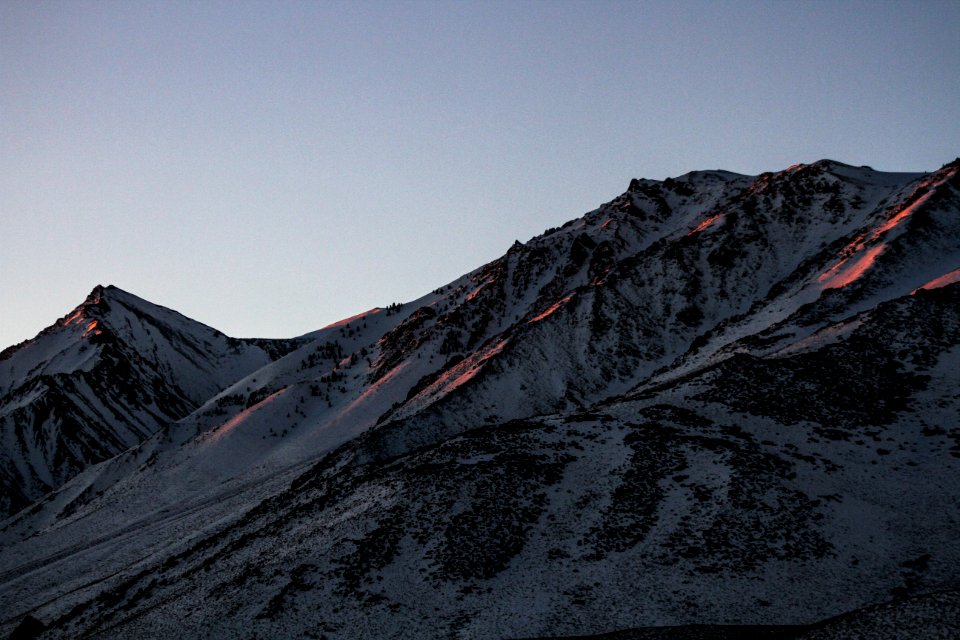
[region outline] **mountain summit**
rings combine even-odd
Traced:
[[[18,504],[54,490],[0,525],[0,625],[57,637],[535,637],[578,636],[630,629],[638,637],[732,637],[738,624],[810,639],[862,628],[881,638],[894,619],[899,633],[947,636],[960,627],[960,545],[954,533],[960,514],[960,398],[956,394],[960,333],[960,162],[928,174],[882,172],[826,160],[754,176],[704,170],[661,181],[636,179],[613,201],[509,250],[504,256],[410,303],[369,310],[289,342],[237,341],[108,286],[32,341],[0,355],[4,448],[11,469],[27,468],[36,455],[7,433],[55,433],[67,415],[101,425],[86,407],[109,407],[116,446],[73,465],[73,479],[39,480]],[[54,418],[39,409],[52,388],[59,392]]]
[[[261,367],[291,348],[294,341],[238,340],[112,286],[96,286],[83,303],[32,339],[0,352],[0,512],[13,513],[63,483],[91,464],[100,462],[136,445],[165,425],[190,413],[203,401],[237,379]]]

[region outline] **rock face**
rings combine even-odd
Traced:
[[[758,176],[699,171],[665,181],[633,180],[626,193],[416,301],[366,312],[286,344],[211,338],[195,357],[196,330],[151,331],[156,313],[125,313],[125,324],[82,306],[79,326],[68,316],[33,342],[67,334],[66,345],[10,370],[10,389],[67,369],[119,412],[161,405],[129,400],[159,387],[172,398],[140,434],[126,434],[140,422],[118,420],[116,456],[81,473],[35,505],[0,524],[0,604],[7,632],[27,621],[47,637],[528,637],[587,635],[625,629],[637,637],[735,637],[743,624],[783,637],[837,637],[858,626],[887,634],[892,620],[908,616],[915,632],[947,636],[957,630],[960,458],[960,161],[929,174],[892,174],[823,161]],[[109,359],[104,328],[112,328],[142,370],[117,389],[89,373]],[[162,335],[170,346],[150,347],[143,335]],[[36,345],[4,353],[0,368]],[[72,396],[60,403],[72,411],[85,400]]]
[[[294,346],[294,341],[238,340],[113,287],[97,286],[82,304],[33,339],[0,352],[0,514],[9,515],[63,484],[88,466],[107,459],[143,441],[164,425],[188,414],[203,401],[237,379],[261,367]]]

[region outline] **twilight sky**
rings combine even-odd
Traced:
[[[30,337],[81,302],[94,284],[113,284],[236,336],[280,337],[301,334],[371,307],[415,298],[504,253],[515,239],[525,240],[618,196],[633,177],[658,178],[714,167],[753,174],[826,157],[885,170],[932,171],[960,154],[960,2],[917,2],[264,2],[34,2],[6,0],[0,11],[0,348]]]

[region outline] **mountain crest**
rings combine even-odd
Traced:
[[[0,352],[0,513],[11,513],[55,488],[88,466],[128,449],[170,423],[185,416],[219,390],[295,348],[299,340],[239,340],[112,286],[96,285],[83,302],[33,338]]]
[[[101,285],[97,285],[80,305],[73,310],[68,314],[58,320],[55,326],[61,327],[73,325],[80,325],[89,320],[97,321],[94,317],[102,315],[106,305],[102,305],[105,288]]]
[[[960,160],[929,174],[890,173],[821,160],[755,176],[700,170],[661,181],[636,179],[614,200],[544,233],[414,301],[369,310],[290,341],[238,340],[113,287],[96,287],[86,302],[0,364],[0,489],[9,513],[49,493],[0,528],[0,635],[28,615],[48,627],[48,637],[236,636],[437,637],[574,637],[651,624],[805,623],[886,600],[958,589],[960,453],[956,383],[960,338]]]

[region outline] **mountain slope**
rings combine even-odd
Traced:
[[[698,624],[806,624],[882,601],[957,587],[957,460],[958,280],[960,261],[960,161],[931,174],[891,174],[824,161],[754,177],[701,171],[662,182],[634,180],[625,194],[412,303],[367,312],[306,336],[298,348],[233,383],[135,447],[82,473],[36,507],[1,525],[0,598],[9,628],[29,613],[52,627],[47,636],[288,635],[347,637],[535,636],[594,633],[627,628]]]
[[[80,306],[32,339],[0,352],[0,513],[11,514],[59,486],[91,464],[105,460],[144,440],[164,425],[191,412],[197,405],[236,379],[263,366],[293,346],[295,341],[236,340],[160,306],[156,306],[114,287],[97,286]]]
[[[375,430],[352,440],[230,525],[139,564],[95,598],[51,621],[58,635],[102,634],[119,637],[158,637],[167,633],[355,637],[442,637],[459,634],[499,637],[575,634],[650,625],[719,624],[806,624],[872,603],[956,587],[960,549],[952,524],[960,515],[954,496],[959,482],[957,400],[954,384],[960,355],[960,284],[890,301],[850,321],[857,325],[847,336],[816,344],[794,354],[754,358],[764,366],[713,367],[664,389],[598,405],[590,411],[477,427],[434,446],[386,458]],[[855,369],[887,382],[836,392],[857,398],[818,402],[805,383],[814,378],[827,387]],[[753,414],[733,390],[764,394],[763,412]],[[897,364],[900,350],[918,357]],[[891,387],[903,390],[899,398],[885,399]],[[788,388],[768,394],[771,380]]]

